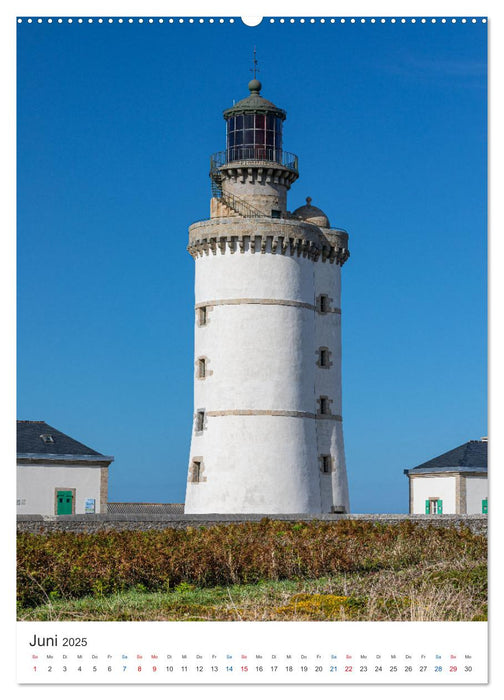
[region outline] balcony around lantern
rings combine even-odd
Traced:
[[[276,148],[267,146],[255,146],[241,145],[231,147],[226,150],[215,153],[211,155],[211,170],[215,170],[223,166],[232,164],[238,162],[245,164],[250,163],[256,164],[259,162],[265,166],[277,164],[285,168],[298,175],[298,159],[297,155]]]

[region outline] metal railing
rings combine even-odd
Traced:
[[[240,215],[246,218],[264,217],[266,214],[236,195],[226,192],[222,192],[221,196],[219,197],[220,201]]]
[[[273,147],[253,146],[235,146],[223,151],[212,154],[211,159],[211,169],[215,168],[238,161],[263,161],[276,163],[293,171],[298,172],[298,159],[297,155]]]

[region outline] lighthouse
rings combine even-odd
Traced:
[[[210,156],[211,189],[210,218],[190,225],[188,250],[195,262],[195,318],[194,413],[185,504],[185,514],[290,514],[349,513],[349,500],[343,436],[341,384],[341,268],[349,256],[347,231],[330,227],[328,216],[307,197],[304,205],[290,212],[287,205],[287,192],[299,176],[297,156],[283,149],[283,128],[287,113],[261,95],[262,84],[255,78],[248,83],[249,95],[225,111],[226,149]]]

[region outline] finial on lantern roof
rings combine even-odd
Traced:
[[[259,94],[260,90],[261,90],[262,86],[261,82],[256,78],[256,73],[260,72],[257,66],[258,62],[256,56],[256,48],[254,45],[253,56],[253,68],[248,69],[253,73],[253,79],[249,82],[248,87],[252,94]]]

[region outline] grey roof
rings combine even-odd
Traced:
[[[91,455],[105,457],[102,454],[88,447],[49,425],[43,421],[27,421],[19,420],[17,423],[17,453],[25,455],[29,454],[46,455]],[[41,435],[48,436],[52,436],[52,442],[44,442]]]
[[[250,95],[240,101],[230,108],[224,111],[223,115],[226,120],[237,114],[251,113],[266,114],[271,114],[279,117],[284,121],[286,118],[286,111],[278,107],[271,102],[260,95],[260,90],[262,86],[259,81],[251,81],[249,84]]]
[[[488,442],[485,440],[472,440],[413,468],[404,470],[405,474],[418,473],[447,472],[478,472],[487,473],[488,467]]]

